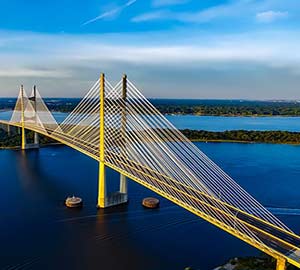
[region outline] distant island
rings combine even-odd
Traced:
[[[266,270],[271,270],[276,269],[276,260],[269,256],[262,254],[261,256],[257,257],[241,257],[233,258],[223,265],[216,268],[213,270]],[[287,264],[287,270],[296,270],[297,268],[292,265]]]
[[[217,132],[212,131],[196,130],[185,129],[181,131],[186,137],[192,141],[217,142],[231,142],[254,143],[264,143],[287,144],[300,144],[300,132],[276,131],[256,131],[240,130],[236,130]],[[15,132],[10,134],[8,134],[6,130],[0,128],[0,148],[17,148],[21,142],[21,138],[19,134]],[[58,143],[53,140],[47,137],[40,135],[40,146],[52,144]],[[27,130],[27,138],[29,144],[33,141],[33,132]]]
[[[231,259],[227,262],[224,264],[213,269],[214,270],[272,270],[276,269],[276,260],[268,255],[262,254],[260,256],[254,257],[238,257]],[[294,265],[287,264],[287,266],[286,270],[295,270],[297,269]],[[183,269],[185,270],[201,270],[199,269],[188,266]]]
[[[221,142],[232,142],[255,143],[265,143],[288,144],[300,144],[300,132],[278,131],[263,131],[235,130],[215,132],[216,131],[195,130],[185,129],[180,131],[189,139],[193,141]]]
[[[155,100],[153,103],[156,107],[162,114],[183,115],[215,116],[300,116],[300,102],[285,102],[263,101],[231,101],[227,100],[203,101],[199,100],[191,101],[193,100],[187,101],[184,100],[180,102],[172,100],[168,102],[166,101]]]
[[[237,100],[209,100],[187,99],[183,99],[179,100],[175,99],[150,99],[151,103],[163,114],[184,115],[220,116],[300,116],[300,101],[259,101]],[[44,100],[50,111],[65,112],[70,112],[77,106],[81,99],[77,98],[46,98]],[[11,110],[15,107],[16,98],[0,98],[0,110]]]

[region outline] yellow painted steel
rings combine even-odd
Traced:
[[[24,106],[24,89],[22,84],[21,86],[21,90],[20,88],[21,94],[21,148],[23,151],[26,147],[26,142],[25,125],[25,120],[24,109],[25,111]]]
[[[105,113],[105,103],[104,105],[105,97],[105,78],[103,72],[100,76],[100,129],[100,133],[99,154],[99,169],[98,190],[98,207],[100,208],[104,208],[105,206],[106,189],[105,166]]]
[[[286,268],[286,260],[281,258],[279,259],[277,259],[276,264],[276,270],[285,270]]]

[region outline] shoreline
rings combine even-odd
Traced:
[[[201,116],[208,117],[208,116],[215,117],[233,117],[231,118],[237,117],[254,118],[264,118],[268,117],[277,118],[284,118],[288,117],[295,118],[300,118],[300,115],[239,115],[221,114],[183,114],[177,113],[179,114],[168,113],[166,113],[162,115],[169,116],[196,116],[203,117]]]
[[[0,146],[0,150],[21,150],[20,148],[22,147],[18,146]],[[55,142],[57,143],[51,143],[43,144],[39,145],[39,148],[42,148],[50,146],[62,146],[63,144],[59,142]]]
[[[194,139],[196,140],[191,139],[190,141],[192,142],[211,143],[232,143],[251,144],[266,144],[285,145],[296,146],[300,146],[300,143],[289,143],[271,142],[264,142],[248,141],[230,140],[210,140]],[[20,146],[2,146],[1,145],[0,150],[20,150]],[[41,148],[52,146],[65,146],[64,144],[57,142],[58,143],[53,143],[43,144],[38,147]]]
[[[252,144],[275,144],[286,145],[290,145],[299,146],[300,144],[300,143],[286,142],[264,142],[252,141],[248,141],[230,140],[213,140],[195,139],[190,139],[190,141],[195,142],[199,142],[216,143],[235,143]]]
[[[160,112],[164,115],[167,116],[197,116],[202,117],[200,116],[209,117],[207,116],[216,117],[232,117],[232,118],[236,117],[255,118],[264,118],[268,117],[277,118],[284,118],[288,117],[295,118],[300,118],[300,114],[294,115],[287,115],[283,114],[275,115],[269,114],[271,115],[257,114],[250,115],[234,114],[207,114],[187,113],[164,113]],[[58,113],[69,114],[73,111],[66,111],[54,110],[49,111],[52,113]],[[12,111],[13,110],[4,109],[0,109],[0,113]]]

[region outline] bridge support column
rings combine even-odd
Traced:
[[[37,110],[37,102],[36,89],[36,85],[34,85],[33,90],[33,95],[34,93],[33,99],[34,103],[35,117],[35,121],[37,125],[37,114],[36,116]],[[34,143],[34,148],[39,148],[39,136],[37,132],[34,132],[34,140],[33,145]]]
[[[104,208],[119,205],[127,202],[127,180],[125,176],[121,174],[120,185],[120,191],[109,194],[107,194],[106,189],[106,175],[105,168],[106,170],[105,161],[105,79],[104,74],[101,74],[100,79],[100,132],[99,155],[99,171],[98,194],[98,202],[97,204],[98,208]]]
[[[105,100],[105,79],[104,74],[101,74],[100,79],[100,133],[99,154],[99,171],[98,192],[98,202],[97,206],[100,208],[105,208],[106,206],[106,183],[105,166],[105,162],[104,164],[105,158],[105,153],[104,149],[105,145],[105,113],[105,108],[104,104]]]
[[[127,77],[124,73],[122,81],[122,109],[121,128],[121,133],[123,144],[122,154],[125,156],[126,154],[126,112],[127,92]],[[125,194],[126,194],[126,202],[127,200],[127,180],[126,176],[121,174],[120,177],[120,193]]]
[[[107,206],[106,201],[106,181],[105,166],[104,162],[99,161],[99,171],[98,188],[98,200],[97,207],[100,208],[104,208]]]
[[[21,93],[21,149],[24,150],[26,149],[26,141],[25,124],[25,120],[24,109],[25,111],[24,104],[24,89],[22,84],[20,89]]]
[[[286,260],[283,258],[277,258],[276,266],[276,270],[286,270]]]
[[[34,144],[38,149],[39,147],[39,136],[37,132],[34,132]]]
[[[9,137],[11,134],[11,129],[9,123],[7,126],[7,131]]]
[[[125,175],[121,174],[120,177],[120,193],[127,194],[127,179]]]

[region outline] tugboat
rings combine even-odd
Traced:
[[[76,197],[73,195],[72,197],[68,197],[65,202],[65,205],[70,208],[77,208],[82,206],[82,199],[78,197]]]

